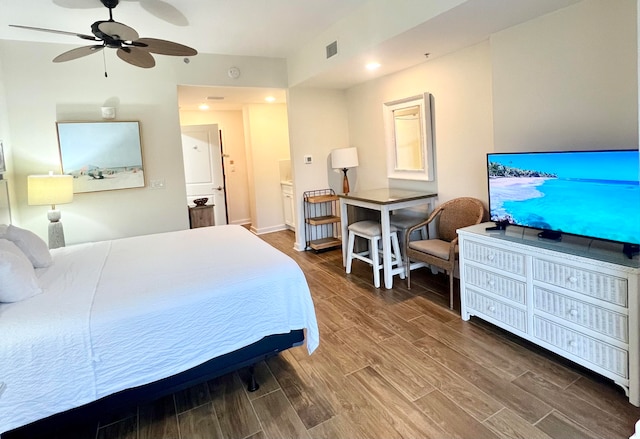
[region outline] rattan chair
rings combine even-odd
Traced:
[[[410,261],[419,261],[445,270],[449,277],[450,303],[449,307],[453,310],[453,284],[455,264],[458,257],[458,242],[457,229],[482,222],[484,215],[484,207],[480,200],[469,197],[461,197],[446,202],[437,207],[426,220],[413,226],[407,231],[403,245],[404,250],[407,287],[410,288]],[[411,232],[427,225],[427,234],[429,234],[429,225],[434,221],[437,238],[411,241]]]

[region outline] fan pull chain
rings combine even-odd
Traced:
[[[105,78],[107,78],[108,77],[106,65],[106,58],[105,51],[104,49],[102,50],[103,56],[104,74]]]

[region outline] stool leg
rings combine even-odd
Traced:
[[[369,240],[369,256],[372,260],[374,280],[374,285],[376,288],[380,288],[380,271],[381,267],[380,262],[380,257],[379,253],[378,246],[379,237],[374,237]]]
[[[410,259],[407,254],[406,256],[405,254],[404,264],[405,262],[405,269],[407,284],[407,289],[410,290],[411,286],[410,282],[411,270],[411,264]]]
[[[353,256],[355,240],[355,236],[353,232],[349,232],[348,239],[347,250],[347,254],[346,273],[349,274],[351,273]]]
[[[397,267],[404,268],[403,263],[402,255],[401,255],[399,243],[397,233],[392,233],[391,238],[393,250],[394,255],[392,257],[394,258],[394,262]],[[403,269],[399,274],[401,279],[405,279],[405,272]]]
[[[453,271],[449,271],[449,281],[450,297],[450,301],[449,308],[453,310],[454,305],[453,301],[453,297],[454,291],[453,292],[454,284],[454,275]]]

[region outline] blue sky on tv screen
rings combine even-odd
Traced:
[[[532,170],[557,174],[559,178],[605,180],[634,181],[640,180],[639,150],[629,150],[627,151],[595,151],[539,153],[489,154],[488,158],[490,162],[496,162],[508,166],[528,170]]]

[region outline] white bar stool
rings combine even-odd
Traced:
[[[396,227],[399,241],[401,244],[402,257],[404,258],[404,249],[406,233],[411,227],[425,220],[427,218],[415,215],[399,213],[390,214],[390,225]],[[429,236],[426,225],[414,231],[414,233],[419,233],[420,236],[419,240],[425,240],[429,238]],[[423,262],[412,262],[409,266],[411,270],[418,268],[424,267],[427,265]]]
[[[399,242],[404,243],[406,233],[410,227],[423,221],[426,219],[426,216],[422,217],[415,215],[406,214],[400,213],[395,213],[390,216],[390,224],[396,227],[398,231],[398,236]],[[429,239],[428,238],[426,226],[415,231],[420,233],[420,239],[423,240]]]
[[[380,270],[382,269],[381,256],[382,251],[379,246],[382,235],[380,222],[366,220],[353,223],[348,226],[349,231],[347,249],[346,271],[347,275],[351,273],[352,263],[353,259],[359,259],[373,266],[374,284],[375,288],[380,288]],[[392,250],[391,259],[391,267],[394,273],[398,273],[403,280],[405,277],[401,253],[397,233],[397,228],[391,225],[390,230]],[[368,240],[368,250],[360,252],[354,252],[356,235],[357,236]]]

